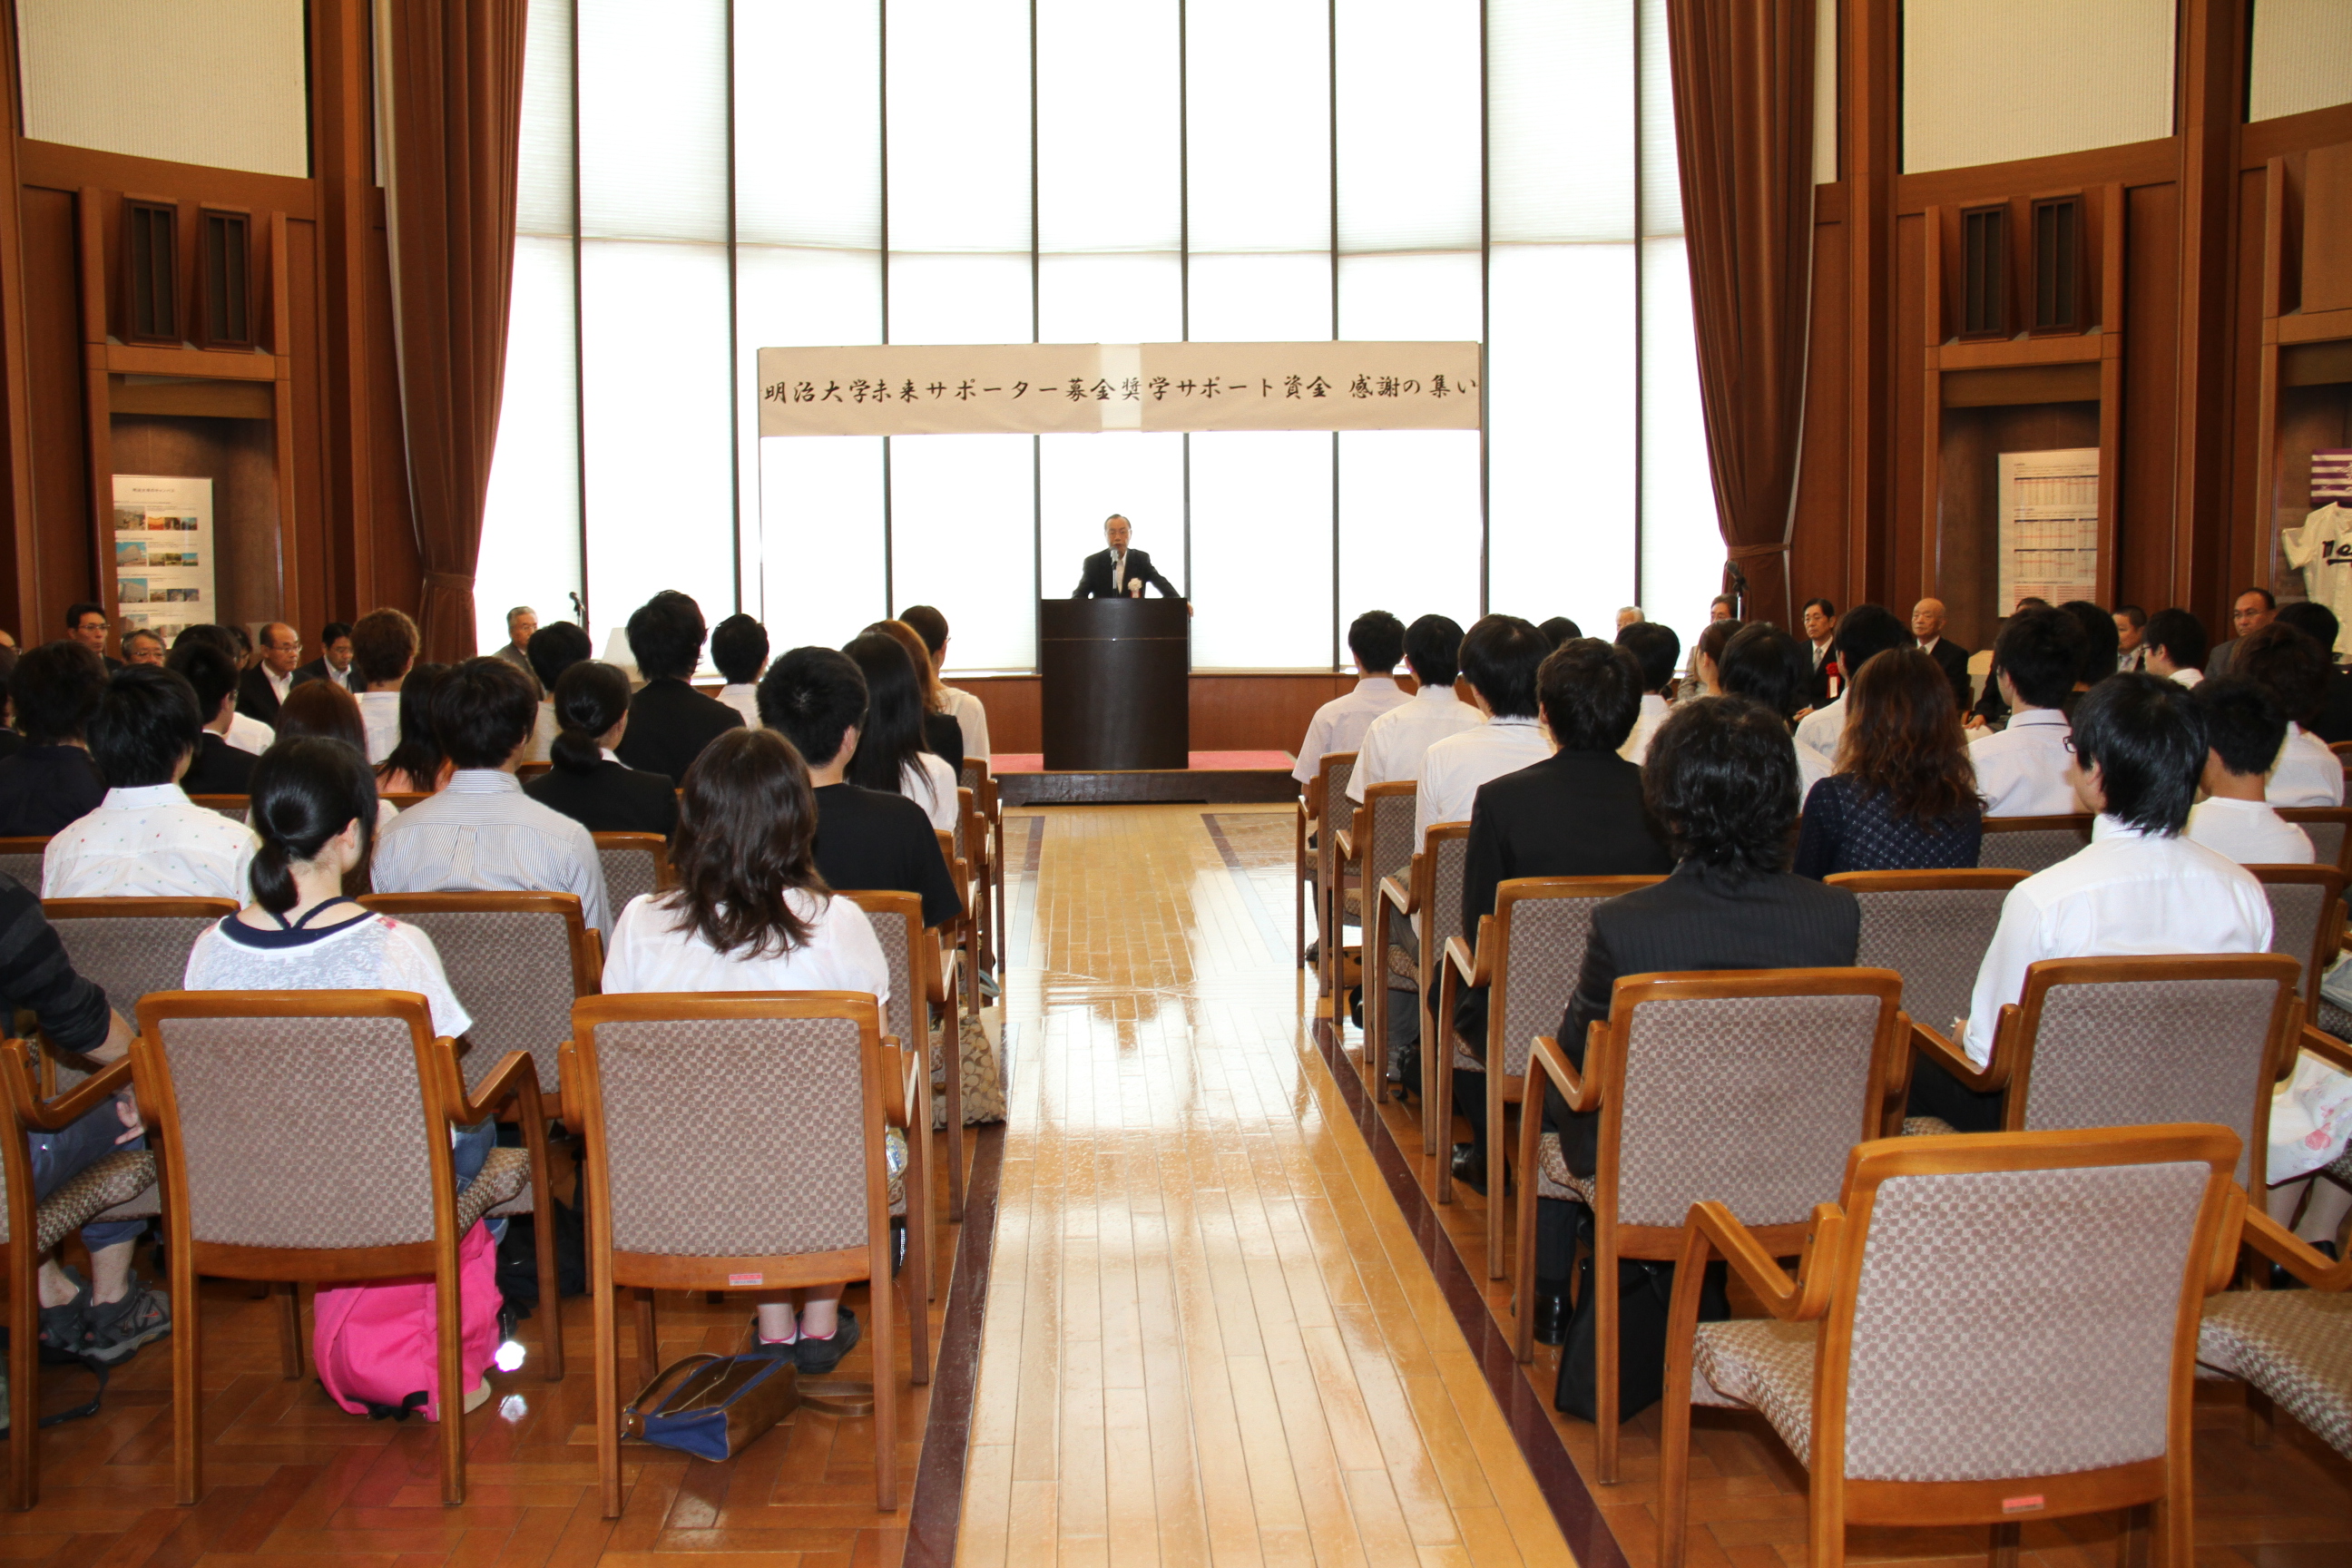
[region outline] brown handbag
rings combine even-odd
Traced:
[[[801,1405],[797,1365],[788,1358],[706,1353],[689,1356],[661,1370],[621,1413],[621,1434],[714,1461],[732,1458]]]

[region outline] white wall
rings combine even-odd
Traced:
[[[2253,17],[2248,120],[2261,121],[2352,101],[2352,5],[2343,0],[2256,0]]]
[[[1904,9],[1903,114],[1904,169],[1913,173],[2005,162],[2162,138],[2173,133],[2175,0],[1907,0]],[[2313,4],[2343,7],[2346,0],[2309,0]]]
[[[32,139],[190,163],[301,177],[310,174],[304,0],[17,0],[26,134]]]

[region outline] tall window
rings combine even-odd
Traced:
[[[505,608],[528,602],[551,619],[581,593],[599,647],[656,588],[693,592],[713,620],[740,607],[767,621],[775,647],[840,643],[868,621],[918,601],[946,612],[961,668],[1034,668],[1034,599],[1067,592],[1112,510],[1194,602],[1197,668],[1328,668],[1344,659],[1344,626],[1360,612],[1566,615],[1604,637],[1625,603],[1695,636],[1723,561],[1703,442],[1661,0],[531,0],[509,369],[477,591],[485,647],[502,640]],[[1285,340],[1482,340],[1487,350],[1486,431],[759,438],[754,357],[762,345]]]

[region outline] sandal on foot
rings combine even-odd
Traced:
[[[166,1298],[148,1289],[133,1274],[126,1295],[118,1301],[90,1306],[80,1348],[82,1354],[103,1364],[112,1364],[132,1354],[139,1347],[170,1333],[172,1323]]]
[[[859,1342],[861,1335],[860,1325],[853,1310],[845,1307],[839,1310],[836,1329],[831,1336],[820,1339],[803,1333],[796,1343],[798,1365],[803,1373],[814,1376],[829,1374]]]

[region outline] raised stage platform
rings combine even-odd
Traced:
[[[1196,752],[1188,752],[1188,767],[1181,771],[1045,772],[1042,753],[996,753],[992,763],[1003,805],[1014,806],[1065,804],[1276,804],[1294,799],[1299,787],[1289,773],[1295,759],[1282,751]]]

